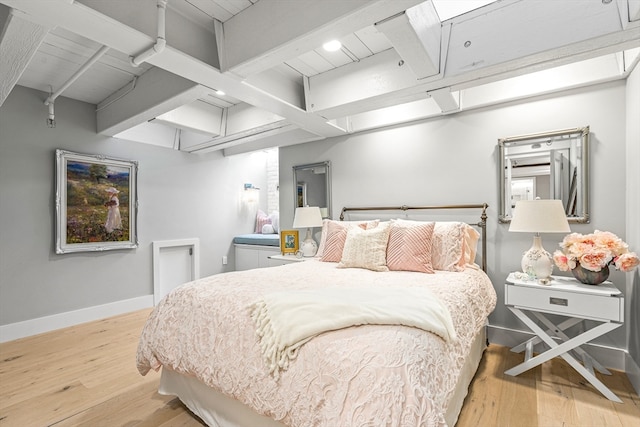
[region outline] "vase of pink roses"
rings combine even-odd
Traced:
[[[640,260],[634,252],[630,252],[626,243],[613,233],[596,230],[594,233],[584,235],[577,233],[572,233],[566,236],[560,244],[561,249],[554,252],[553,257],[555,263],[561,271],[571,271],[575,278],[585,284],[597,285],[603,282],[608,278],[610,265],[621,271],[628,272],[632,271],[640,264]]]

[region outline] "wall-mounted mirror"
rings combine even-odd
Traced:
[[[331,188],[330,161],[317,163],[293,166],[294,190],[294,207],[316,206],[320,207],[323,218],[330,218],[331,214]]]
[[[562,200],[569,222],[580,223],[589,223],[588,203],[589,199],[589,127],[577,128],[504,138],[499,139],[500,163],[500,197],[499,218],[500,222],[510,222],[515,204],[518,200],[551,199]]]

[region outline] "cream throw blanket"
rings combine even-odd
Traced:
[[[435,334],[447,341],[457,338],[449,311],[427,288],[348,288],[336,287],[313,290],[275,292],[264,295],[260,300],[250,306],[251,316],[255,323],[263,355],[271,373],[278,377],[279,370],[287,369],[290,360],[295,358],[300,347],[315,336],[324,332],[364,324],[413,326]]]

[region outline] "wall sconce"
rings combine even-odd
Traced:
[[[259,202],[259,188],[254,186],[249,183],[244,183],[244,190],[242,200],[244,204],[255,204]]]

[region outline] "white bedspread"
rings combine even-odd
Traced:
[[[309,340],[321,333],[358,325],[402,325],[415,327],[434,333],[447,341],[456,337],[449,310],[427,289],[402,287],[392,288],[355,288],[331,287],[315,290],[285,291],[268,293],[250,307],[263,354],[270,372],[277,376],[280,369],[287,369],[290,360],[296,357],[298,349]]]
[[[490,280],[482,271],[471,269],[460,272],[438,272],[431,274],[408,272],[376,272],[360,269],[338,269],[334,263],[310,260],[283,266],[214,275],[179,287],[164,298],[152,312],[141,334],[137,356],[138,371],[143,374],[162,367],[196,378],[210,387],[247,405],[257,412],[291,427],[331,427],[390,426],[401,427],[446,426],[444,416],[473,339],[496,304],[496,295]],[[446,341],[434,334],[414,327],[389,325],[361,325],[319,334],[299,348],[296,359],[275,378],[265,364],[249,307],[272,292],[312,290],[321,290],[328,287],[358,289],[426,288],[449,311],[457,339]]]

